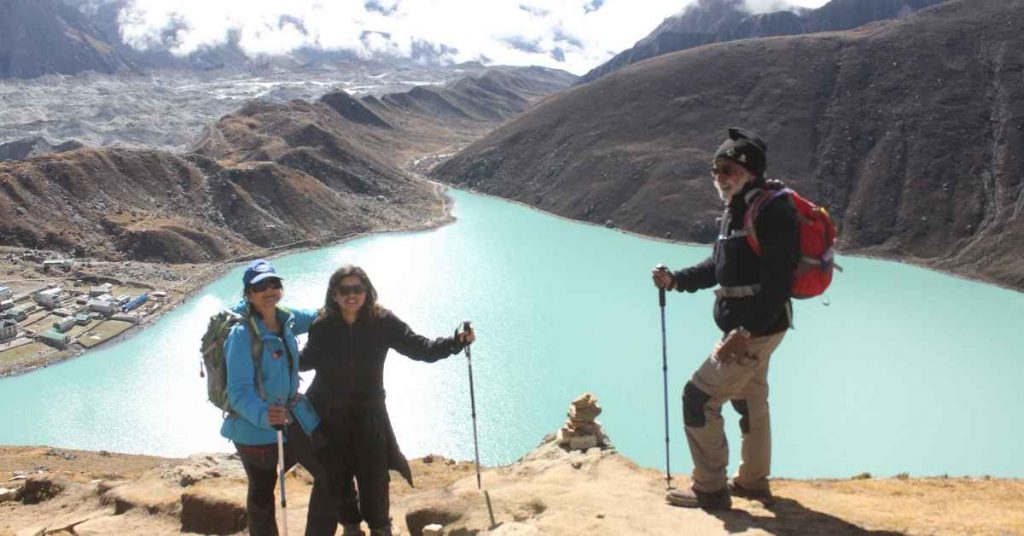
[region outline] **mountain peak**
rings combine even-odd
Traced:
[[[709,44],[743,39],[851,29],[871,22],[899,17],[911,12],[940,3],[945,0],[834,0],[814,10],[791,7],[765,13],[753,13],[745,0],[699,0],[678,14],[666,19],[631,48],[616,55],[610,60],[587,73],[579,79],[578,84],[587,83],[631,64],[665,54]]]

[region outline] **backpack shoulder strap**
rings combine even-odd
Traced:
[[[255,382],[259,396],[262,400],[266,400],[266,394],[263,383],[261,362],[263,345],[255,319],[248,311],[245,316],[251,339],[252,358],[254,369]]]
[[[289,374],[294,373],[294,365],[292,361],[293,356],[292,355],[287,340],[282,340],[285,351],[288,359],[287,360],[289,370]],[[283,312],[287,321],[293,315],[292,311],[288,308],[283,306],[277,306],[277,310]]]
[[[744,229],[746,233],[747,242],[757,255],[761,257],[761,248],[756,235],[755,222],[761,211],[766,205],[778,197],[792,193],[791,189],[787,187],[771,190],[763,190],[758,193],[749,204],[744,216]]]

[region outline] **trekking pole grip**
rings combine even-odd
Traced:
[[[471,326],[471,322],[467,320],[463,322],[462,326],[463,330],[463,333],[468,332],[472,330]],[[466,349],[467,356],[470,355],[470,345],[468,342],[465,346],[465,351]]]
[[[666,304],[666,293],[664,288],[658,287],[659,295],[659,306],[664,308]],[[656,267],[656,270],[661,271],[669,271],[665,265],[659,263]]]

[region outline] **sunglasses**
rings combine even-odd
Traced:
[[[366,293],[366,287],[360,283],[355,285],[340,285],[337,290],[337,294],[342,296],[353,295],[360,295]]]
[[[712,165],[710,168],[710,171],[713,176],[718,175],[723,175],[728,177],[734,175],[737,170],[737,166],[727,163],[725,164]]]
[[[280,279],[274,278],[269,278],[249,286],[250,290],[255,293],[259,293],[264,292],[269,289],[282,289],[283,285]]]

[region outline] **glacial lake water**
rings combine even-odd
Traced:
[[[659,305],[648,272],[659,261],[676,268],[702,260],[710,249],[648,240],[603,228],[571,222],[499,200],[451,190],[457,222],[433,231],[370,236],[337,246],[280,257],[273,262],[286,277],[286,304],[313,307],[322,303],[328,276],[339,264],[356,263],[368,269],[384,303],[419,332],[431,337],[450,333],[464,318],[473,320],[479,339],[472,350],[482,464],[512,463],[564,423],[570,401],[586,391],[596,394],[604,410],[600,418],[617,449],[647,467],[664,468],[663,397]],[[837,275],[827,306],[816,300],[795,303],[795,326],[774,356],[770,374],[774,451],[773,475],[781,477],[846,477],[866,471],[876,475],[986,475],[1024,478],[1021,380],[1024,376],[1024,294],[899,264],[855,258],[840,258],[846,272]],[[222,415],[205,401],[205,382],[199,378],[198,345],[209,315],[238,300],[242,267],[236,267],[147,329],[119,343],[29,374],[0,380],[0,445],[38,445],[176,456],[234,449],[218,432]],[[417,363],[392,352],[386,371],[388,403],[400,445],[410,458],[433,452],[463,460],[474,457],[466,358],[463,354],[434,364]],[[672,470],[687,473],[691,465],[682,430],[680,393],[688,377],[708,353],[718,336],[711,317],[712,292],[669,294],[667,308]],[[739,452],[737,416],[727,404],[725,412],[734,469]]]

